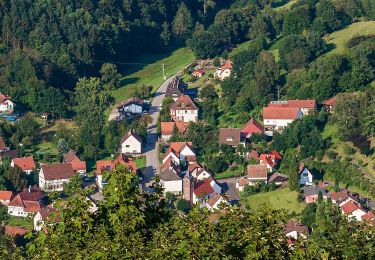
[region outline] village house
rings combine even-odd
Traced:
[[[275,155],[271,154],[261,154],[259,158],[259,164],[261,165],[265,165],[267,167],[267,171],[271,173],[275,171],[276,169],[276,165],[279,160],[277,160]]]
[[[190,164],[196,162],[196,155],[194,151],[193,152],[192,143],[190,142],[171,142],[170,145],[169,149],[167,150],[163,156],[162,160],[163,164],[164,164],[169,157],[171,157],[175,163],[180,164],[180,163],[185,164]]]
[[[366,213],[366,214],[361,217],[362,221],[375,221],[375,214],[373,212],[369,211]]]
[[[142,153],[142,138],[132,130],[129,131],[129,132],[124,135],[121,139],[120,144],[120,149],[123,154],[137,155]]]
[[[181,95],[186,94],[187,90],[187,84],[183,82],[180,78],[176,77],[168,84],[167,89],[165,95],[166,98],[169,97],[176,101]]]
[[[123,154],[119,154],[114,160],[100,160],[96,161],[96,170],[95,174],[97,186],[101,191],[103,188],[103,186],[107,184],[106,180],[104,180],[102,176],[104,172],[109,172],[113,170],[114,170],[117,165],[121,165],[128,169],[133,173],[136,174],[137,170],[136,163],[132,160]]]
[[[0,113],[12,113],[14,112],[15,104],[11,99],[11,97],[2,93],[0,93]]]
[[[273,173],[270,177],[268,181],[270,183],[274,183],[276,185],[282,185],[287,183],[289,178],[287,175],[286,175],[278,172],[274,172],[276,173]]]
[[[9,159],[16,158],[18,156],[18,152],[15,150],[10,150],[9,147],[7,147],[2,137],[0,137],[0,162],[3,159],[7,158]]]
[[[13,191],[1,190],[0,191],[0,204],[1,204],[5,206],[7,206],[10,202],[13,199],[14,195]]]
[[[295,120],[297,119],[301,119],[303,115],[299,108],[291,107],[264,107],[263,110],[263,115],[265,134],[268,136],[273,136],[273,132],[275,131],[282,132],[284,129],[286,127]]]
[[[159,175],[161,182],[162,185],[164,189],[164,195],[168,192],[172,193],[176,195],[181,195],[183,191],[183,185],[180,165],[179,165],[169,158],[169,160],[162,167],[161,172]]]
[[[335,106],[336,100],[336,96],[334,96],[322,102],[322,104],[325,110],[330,113],[332,114],[334,106]]]
[[[300,182],[299,180],[300,185],[307,186],[313,185],[313,175],[307,167],[305,167],[303,163],[300,163],[299,168]]]
[[[363,216],[366,215],[367,211],[358,203],[352,200],[349,201],[345,203],[340,206],[343,214],[344,214],[351,218],[355,218],[357,221],[361,221]]]
[[[31,187],[28,187],[30,188],[24,190],[15,196],[8,205],[8,214],[10,215],[24,217],[28,216],[30,214],[38,212],[41,208],[41,201],[44,196],[42,191],[35,185]]]
[[[193,186],[192,200],[193,204],[196,204],[201,203],[206,200],[211,198],[215,193],[222,194],[222,189],[220,185],[211,177],[201,181],[196,181]]]
[[[220,128],[219,137],[219,144],[222,145],[229,145],[235,148],[239,146],[240,145],[245,145],[245,139],[241,139],[241,133],[239,128]]]
[[[228,204],[228,203],[221,194],[215,192],[211,197],[206,200],[201,204],[201,208],[204,207],[208,208],[207,209],[212,211],[215,210],[219,209],[219,205],[224,204]]]
[[[16,167],[16,166],[22,169],[23,172],[29,175],[30,174],[36,169],[36,166],[34,160],[32,156],[29,156],[27,157],[13,158],[10,165],[12,167]]]
[[[199,69],[195,70],[192,74],[192,76],[200,78],[201,77],[205,74],[205,71],[201,69]]]
[[[63,163],[71,163],[74,171],[80,174],[85,174],[86,172],[86,163],[85,161],[81,161],[78,156],[77,156],[75,151],[71,150],[64,156],[63,161]]]
[[[121,103],[117,108],[119,113],[121,114],[125,114],[125,116],[128,112],[131,115],[138,115],[142,114],[144,110],[145,102],[143,99],[135,98],[137,97],[133,97],[121,102]]]
[[[228,60],[219,68],[218,68],[214,74],[214,77],[220,80],[224,80],[226,78],[230,77],[233,66],[232,62],[229,60]]]
[[[306,187],[303,187],[302,189],[304,196],[305,202],[308,203],[312,203],[317,202],[319,195],[320,191],[321,192],[323,200],[325,200],[330,197],[330,196],[329,192],[325,189],[318,186],[310,186]]]
[[[70,178],[74,176],[75,174],[71,163],[62,163],[60,164],[42,165],[39,175],[39,186],[42,190],[49,191],[62,191],[63,189],[63,184],[69,182]]]
[[[45,221],[53,214],[55,215],[53,219],[49,220],[52,221],[54,223],[58,222],[60,219],[60,217],[57,210],[51,207],[43,207],[37,212],[33,219],[33,227],[34,231],[41,231],[43,228],[45,224]]]
[[[191,122],[161,122],[161,140],[164,141],[168,141],[172,136],[174,132],[175,126],[177,131],[177,132],[182,135],[185,134],[190,123]]]
[[[287,100],[285,101],[270,101],[270,104],[269,102],[268,107],[285,108],[297,108],[301,111],[302,115],[307,115],[312,114],[316,111],[317,107],[316,101],[314,100]]]
[[[349,194],[348,190],[344,189],[336,192],[332,192],[331,194],[331,198],[332,202],[341,206],[350,201],[356,201],[354,197],[353,197]]]
[[[308,236],[310,232],[308,227],[294,220],[289,220],[284,226],[284,234],[288,237],[294,240],[296,240],[299,238],[301,238],[306,239]]]
[[[244,178],[240,178],[236,183],[236,187],[239,191],[243,191],[245,186],[249,185],[253,185],[256,183],[261,182],[268,183],[268,173],[267,166],[265,165],[248,165],[247,168],[247,174]]]
[[[263,135],[264,133],[264,127],[256,120],[257,119],[251,118],[240,130],[242,138],[250,139],[252,135],[257,134]]]
[[[198,122],[198,109],[190,97],[191,96],[185,95],[181,95],[170,107],[170,115],[174,122]]]
[[[207,169],[203,167],[204,168],[201,168],[197,170],[192,173],[192,178],[193,176],[196,180],[201,181],[202,181],[208,178],[212,177],[213,174]]]

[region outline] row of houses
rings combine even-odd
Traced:
[[[374,213],[362,206],[359,200],[359,196],[345,189],[335,192],[330,192],[327,189],[327,183],[322,182],[316,185],[305,187],[302,190],[304,197],[305,203],[313,203],[318,201],[319,194],[321,194],[323,200],[330,198],[332,202],[336,204],[340,207],[342,214],[346,214],[349,218],[353,218],[358,221],[375,221],[375,217]]]
[[[214,74],[214,78],[221,80],[223,80],[231,76],[232,72],[233,65],[232,61],[228,60],[227,60],[223,62],[219,68],[217,68]],[[192,76],[200,78],[201,77],[205,74],[205,71],[201,68],[199,69],[197,69],[192,72]]]
[[[165,193],[169,192],[174,194],[179,195],[191,205],[198,204],[202,207],[206,207],[209,209],[217,209],[219,204],[223,203],[227,203],[223,188],[216,181],[210,171],[197,162],[196,155],[192,147],[192,142],[171,142],[170,146],[163,156],[159,176]]]

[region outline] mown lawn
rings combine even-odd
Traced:
[[[11,225],[12,226],[20,226],[24,227],[31,228],[33,227],[33,223],[28,218],[24,218],[20,217],[10,216],[8,220],[7,219],[7,224]]]
[[[341,53],[345,51],[347,47],[347,44],[350,40],[351,39],[356,36],[367,35],[375,35],[375,21],[366,21],[364,22],[360,22],[354,23],[343,29],[338,31],[334,32],[327,37],[327,44],[331,44],[334,48],[329,52],[330,54],[335,53]]]
[[[298,193],[295,191],[291,191],[286,188],[282,188],[284,189],[279,189],[269,192],[256,194],[251,196],[240,199],[251,209],[255,210],[269,206],[273,209],[284,209],[290,214],[294,214],[299,215],[304,208],[305,208],[305,204],[297,201]]]
[[[288,1],[282,0],[279,1],[273,4],[275,7],[274,6],[274,10],[279,12],[280,11],[286,10],[291,8],[292,5],[298,1],[299,0],[286,0]],[[276,4],[278,6],[275,6]],[[278,4],[279,3],[281,4]]]
[[[131,62],[141,64],[139,65],[125,65],[124,72],[128,67],[128,71],[133,71],[121,79],[121,87],[113,91],[112,94],[115,98],[118,101],[129,98],[132,91],[143,84],[153,86],[153,93],[157,90],[164,80],[163,77],[162,66],[165,65],[165,73],[167,78],[183,68],[186,65],[192,62],[195,58],[193,52],[187,48],[179,48],[166,57],[162,54],[156,55],[144,55],[138,59]]]
[[[140,157],[138,157],[135,161],[137,168],[137,169],[141,169],[145,167],[146,165],[146,157],[144,156]]]

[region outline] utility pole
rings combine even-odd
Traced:
[[[165,64],[164,63],[162,64],[163,76],[164,80],[166,80],[165,69]]]

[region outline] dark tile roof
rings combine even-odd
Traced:
[[[241,139],[241,133],[239,128],[220,128],[219,139],[219,144],[226,144],[234,146],[236,146],[240,143]]]
[[[53,180],[64,179],[68,179],[74,176],[74,171],[71,163],[62,163],[60,164],[42,165],[42,169],[45,180]]]
[[[165,95],[166,97],[177,98],[186,93],[186,83],[183,82],[180,78],[176,77],[168,84],[167,89]]]

